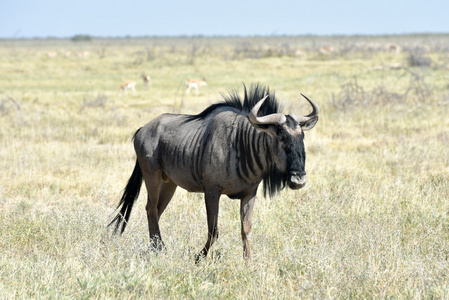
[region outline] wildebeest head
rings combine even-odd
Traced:
[[[278,144],[277,153],[273,153],[276,161],[271,170],[266,176],[264,182],[265,194],[267,189],[271,196],[286,185],[292,189],[299,189],[305,186],[306,182],[304,138],[304,132],[313,128],[318,121],[319,107],[315,102],[304,95],[302,95],[311,105],[313,110],[308,116],[298,116],[293,114],[287,115],[280,113],[274,113],[262,116],[258,116],[259,110],[269,96],[267,95],[251,108],[248,118],[254,127],[269,134]]]

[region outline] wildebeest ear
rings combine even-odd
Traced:
[[[316,124],[318,120],[318,116],[316,116],[304,122],[299,123],[300,126],[303,131],[306,131],[312,129]]]

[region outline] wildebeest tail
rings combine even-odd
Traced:
[[[117,208],[120,208],[120,211],[117,215],[111,222],[108,226],[110,226],[115,223],[114,235],[116,234],[121,226],[120,234],[122,234],[124,231],[128,222],[133,205],[135,201],[138,197],[142,183],[142,172],[138,163],[137,160],[132,174],[126,186],[122,197]]]

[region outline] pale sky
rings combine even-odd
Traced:
[[[71,37],[77,34],[86,34],[99,37],[200,35],[209,36],[218,36],[235,35],[242,36],[265,35],[302,35],[306,34],[327,35],[430,33],[449,33],[449,0],[378,0],[374,1],[354,0],[310,0],[306,1],[280,0],[275,1],[231,0],[222,1],[206,0],[173,1],[167,0],[130,0],[126,1],[110,0],[0,0],[0,38],[61,37]]]

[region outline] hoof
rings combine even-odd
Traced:
[[[206,258],[207,254],[207,252],[206,252],[203,250],[196,255],[195,256],[195,264],[197,264],[201,261]]]
[[[166,247],[163,242],[159,239],[153,239],[155,240],[151,240],[150,243],[149,247],[151,251],[156,252],[160,252],[166,249]]]

